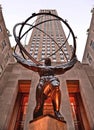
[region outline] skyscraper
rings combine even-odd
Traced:
[[[33,120],[33,113],[36,102],[35,99],[35,94],[37,83],[38,85],[39,78],[38,74],[23,67],[15,61],[16,62],[10,62],[7,64],[4,72],[0,79],[0,129],[3,130],[27,130],[28,128],[29,121]],[[60,111],[64,117],[66,121],[68,130],[93,130],[94,128],[94,79],[94,70],[86,64],[82,64],[78,61],[73,68],[64,74],[60,75],[56,76],[58,77],[60,81],[61,97],[61,104]],[[38,29],[34,28],[31,35],[29,42],[29,43],[26,47],[32,56],[37,60],[39,60],[48,56],[54,52],[58,49],[58,47],[49,36],[46,35],[38,30]],[[65,41],[66,37],[62,26],[61,25],[60,21],[51,21],[46,23],[39,25],[39,29],[44,30],[50,34],[56,41],[58,44],[62,44]],[[61,50],[60,51],[51,57],[51,59],[54,65],[58,64],[59,63],[65,62],[66,59],[64,58],[62,53]],[[69,60],[71,53],[71,48],[67,41],[66,45],[63,46],[63,50],[64,50],[67,57]],[[47,19],[51,18],[51,16],[44,16],[46,17],[37,18],[35,22],[36,22],[37,24],[38,20]],[[41,10],[41,12],[49,12],[56,14],[56,10]],[[44,107],[44,113],[46,112]],[[1,28],[1,23],[0,26]]]
[[[37,24],[46,20],[50,20],[49,21],[42,23],[44,24],[40,24],[36,27],[38,28],[34,28],[29,42],[29,46],[28,46],[30,50],[30,54],[37,60],[39,60],[43,58],[49,57],[51,54],[51,58],[52,62],[58,63],[65,62],[66,60],[65,56],[64,55],[65,54],[68,60],[70,59],[71,51],[70,47],[67,41],[65,45],[64,42],[66,41],[66,37],[60,21],[55,19],[55,17],[50,15],[46,15],[40,16],[42,15],[38,16],[36,21],[35,23]],[[40,13],[45,12],[45,13],[49,13],[49,12],[53,14],[57,15],[57,14],[56,10],[40,10]],[[62,44],[64,44],[62,48],[62,49],[60,49],[56,54],[55,51],[57,51]],[[44,30],[44,34],[43,32]],[[63,49],[63,51],[61,50]],[[64,50],[64,54],[63,53]],[[52,54],[54,54],[53,56]],[[54,19],[56,20],[53,20]],[[41,30],[43,31],[40,31]]]
[[[88,35],[85,49],[82,62],[85,63],[89,64],[94,70],[94,7],[91,12],[92,12],[92,17],[89,29],[87,31]]]
[[[4,71],[9,60],[11,61],[13,58],[11,55],[12,54],[12,50],[10,45],[9,36],[10,35],[8,29],[6,28],[2,13],[2,9],[0,5],[0,77],[2,75]]]

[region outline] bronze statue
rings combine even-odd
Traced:
[[[76,57],[75,57],[70,61],[67,63],[63,65],[57,66],[51,66],[51,62],[50,58],[46,58],[45,60],[45,64],[43,65],[38,65],[34,63],[33,63],[30,61],[26,60],[23,58],[22,58],[15,53],[14,52],[14,56],[20,64],[29,69],[35,71],[33,72],[38,72],[38,73],[40,77],[40,79],[36,89],[36,106],[34,112],[33,117],[36,118],[42,115],[43,113],[43,107],[45,99],[47,99],[48,95],[52,93],[53,91],[54,95],[54,98],[52,98],[53,107],[54,107],[55,116],[60,119],[62,119],[63,118],[59,111],[60,107],[61,95],[59,87],[60,85],[59,79],[56,77],[54,76],[58,74],[63,74],[70,69],[71,69],[76,62]]]
[[[77,60],[75,56],[76,50],[76,39],[74,34],[71,28],[67,22],[60,17],[50,12],[41,12],[39,13],[35,13],[24,21],[24,22],[16,24],[13,29],[13,32],[16,43],[17,43],[14,50],[14,56],[20,64],[21,64],[25,67],[35,72],[38,72],[40,79],[36,89],[36,106],[34,110],[33,117],[36,118],[42,115],[43,115],[43,108],[44,102],[49,96],[51,97],[54,110],[55,116],[58,118],[62,120],[63,118],[59,111],[60,107],[61,97],[60,89],[59,88],[60,84],[59,79],[54,75],[63,74],[67,71],[73,67]],[[55,52],[49,55],[49,57],[50,57],[56,53],[60,50],[62,51],[62,54],[65,58],[67,63],[56,66],[53,66],[52,67],[50,58],[46,58],[45,59],[44,65],[39,63],[44,59],[42,59],[38,61],[32,57],[32,55],[23,47],[22,42],[23,37],[27,35],[27,33],[33,29],[34,28],[35,28],[39,31],[44,34],[55,43],[58,48]],[[54,20],[58,20],[65,24],[69,30],[69,34],[65,40],[63,44],[62,42],[60,46],[57,42],[56,42],[52,36],[43,30],[40,29],[39,26],[40,25],[47,22],[54,21]],[[62,48],[68,41],[70,35],[70,33],[73,39],[73,44],[72,53],[70,57],[70,61],[69,62]],[[31,19],[37,16],[41,16],[38,18],[45,17],[45,15],[50,16],[51,16],[50,19],[48,19],[38,22],[39,23],[35,22],[34,26],[33,23],[31,25]],[[19,47],[20,53],[22,57],[20,57],[16,52],[16,48]],[[25,30],[27,26],[29,27],[29,29]],[[30,60],[26,60],[27,57]],[[19,27],[18,30],[15,28]]]

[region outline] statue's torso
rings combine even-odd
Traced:
[[[44,67],[46,68],[41,68],[41,70],[39,72],[40,77],[45,76],[54,76],[54,72],[53,69],[52,69],[48,67]]]
[[[46,68],[42,68],[39,72],[40,78],[40,82],[41,86],[43,86],[45,82],[50,82],[52,86],[56,87],[60,85],[60,83],[57,77],[54,77],[54,70],[53,69],[49,67],[44,67]]]

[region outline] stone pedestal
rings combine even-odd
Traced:
[[[61,121],[55,118],[54,116],[46,115],[47,116],[43,116],[35,120],[31,121],[30,120],[29,129],[27,130],[67,130],[67,126],[65,121]]]

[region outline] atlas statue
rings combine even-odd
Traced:
[[[61,96],[61,92],[59,86],[60,86],[60,82],[58,78],[55,76],[58,75],[63,74],[69,70],[73,67],[77,60],[76,56],[75,55],[76,47],[75,38],[74,34],[72,30],[68,24],[68,23],[58,16],[50,13],[37,13],[39,14],[34,14],[24,22],[16,25],[14,28],[14,36],[17,43],[16,47],[19,46],[22,56],[19,56],[15,50],[14,51],[13,55],[16,59],[18,63],[19,63],[26,68],[38,73],[40,77],[39,82],[36,89],[36,105],[33,114],[33,118],[36,118],[43,115],[43,108],[45,100],[49,97],[51,97],[52,102],[54,111],[55,117],[61,120],[65,120],[60,112]],[[45,62],[40,62],[35,60],[24,48],[21,43],[21,40],[24,35],[31,29],[35,27],[38,29],[37,25],[32,26],[34,25],[29,26],[32,27],[22,35],[21,36],[21,32],[24,26],[27,25],[27,21],[34,17],[38,15],[50,15],[55,17],[59,20],[63,21],[65,24],[69,29],[73,36],[74,46],[71,58],[67,63],[63,63],[59,65],[53,66],[51,63],[51,58],[47,57],[43,59],[44,61]],[[17,37],[15,31],[17,26],[18,26],[21,25],[21,28],[19,32],[20,32],[18,36]],[[25,54],[29,59],[29,60],[25,58]],[[59,48],[61,49],[61,45]]]

